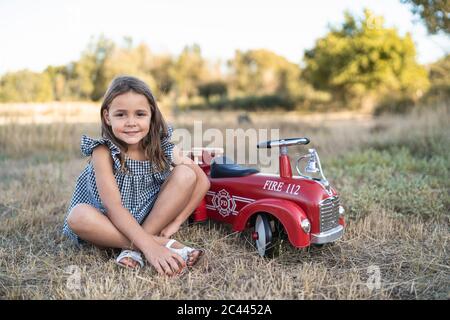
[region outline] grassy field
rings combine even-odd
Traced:
[[[78,175],[88,160],[80,157],[79,144],[81,134],[98,135],[100,127],[95,123],[68,121],[57,123],[44,123],[52,121],[16,121],[30,115],[0,107],[0,118],[6,119],[0,127],[0,298],[13,299],[352,299],[450,299],[449,227],[450,195],[450,108],[442,107],[433,110],[417,112],[407,116],[372,118],[366,115],[339,115],[249,114],[254,124],[246,124],[244,128],[281,128],[281,137],[307,136],[320,155],[326,176],[340,193],[346,212],[348,225],[344,237],[334,245],[302,250],[293,249],[288,243],[282,244],[279,257],[270,260],[258,257],[247,234],[232,233],[229,227],[211,222],[184,227],[175,237],[185,243],[206,248],[208,252],[206,263],[179,278],[160,277],[148,266],[138,272],[120,269],[113,262],[116,252],[88,246],[81,251],[61,236],[62,222]],[[237,127],[236,114],[203,114],[171,115],[170,120],[176,127],[192,129],[192,120],[204,120],[204,127],[231,128]],[[292,153],[307,151],[300,147]],[[379,283],[373,281],[379,274]]]

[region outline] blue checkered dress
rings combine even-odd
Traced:
[[[83,135],[81,141],[81,151],[84,156],[91,156],[94,148],[100,145],[106,145],[110,150],[114,162],[113,167],[116,182],[120,191],[123,206],[127,209],[138,222],[142,224],[152,208],[162,185],[170,173],[170,169],[160,172],[157,171],[156,166],[149,161],[140,161],[127,158],[125,160],[126,172],[120,171],[121,165],[119,157],[120,149],[112,142],[106,138],[94,139]],[[63,233],[76,243],[80,244],[84,242],[71,230],[67,223],[67,218],[72,208],[81,203],[88,204],[96,208],[105,215],[106,210],[101,201],[96,185],[95,174],[93,166],[90,161],[77,180],[75,188],[64,222]],[[174,129],[169,125],[167,136],[161,138],[161,146],[166,157],[171,164],[173,160],[173,149],[174,145],[170,140]]]

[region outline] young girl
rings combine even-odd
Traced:
[[[174,234],[197,206],[209,188],[209,182],[203,171],[188,158],[180,155],[179,149],[170,142],[173,129],[167,125],[148,86],[137,78],[126,76],[114,78],[106,93],[101,107],[102,139],[92,139],[83,135],[81,142],[81,151],[86,156],[91,156],[91,160],[77,180],[76,186],[63,227],[63,233],[77,243],[88,242],[101,247],[123,248],[116,262],[120,265],[133,268],[144,265],[142,260],[141,253],[160,274],[174,275],[180,272],[187,266],[193,266],[203,254],[203,250],[191,248],[168,238]]]

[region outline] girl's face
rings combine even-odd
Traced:
[[[107,124],[111,126],[114,136],[127,144],[129,148],[138,147],[141,140],[148,134],[150,125],[151,111],[149,103],[147,99],[144,95],[138,94],[132,91],[128,92],[118,96],[112,101],[108,109],[104,111],[104,118]]]

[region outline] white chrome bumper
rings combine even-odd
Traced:
[[[337,240],[342,237],[343,233],[344,233],[344,229],[342,225],[338,226],[325,232],[317,234],[311,234],[311,243],[318,244],[322,244],[336,241]]]

